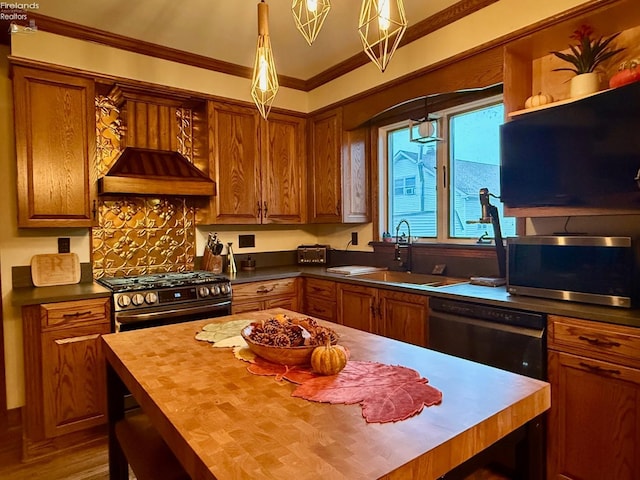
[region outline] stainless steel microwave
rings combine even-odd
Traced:
[[[528,236],[507,239],[507,290],[510,294],[531,296],[620,307],[630,307],[638,301],[638,262],[640,257],[637,253],[637,245],[633,237],[615,236]]]

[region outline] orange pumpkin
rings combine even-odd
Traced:
[[[327,344],[323,346],[319,346],[314,349],[311,356],[311,366],[314,372],[323,375],[334,375],[343,370],[347,363],[348,359],[348,352],[343,346]]]

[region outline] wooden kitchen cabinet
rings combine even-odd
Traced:
[[[569,38],[580,25],[589,25],[596,32],[595,39],[601,36],[607,37],[615,33],[621,33],[612,44],[615,48],[626,47],[625,51],[602,63],[597,70],[603,73],[601,88],[606,91],[610,77],[615,74],[621,61],[635,58],[640,51],[637,46],[640,35],[640,10],[637,3],[632,0],[622,0],[596,8],[589,8],[579,15],[569,15],[550,26],[515,40],[504,47],[504,92],[503,96],[505,116],[509,119],[528,114],[524,111],[527,98],[540,92],[553,96],[555,102],[530,110],[554,108],[554,103],[576,101],[569,98],[570,79],[575,73],[566,71],[556,71],[557,68],[565,68],[570,65],[555,56],[550,51],[564,51],[577,42]],[[552,206],[546,207],[511,207],[504,205],[504,216],[534,217],[588,215],[607,215],[637,213],[637,210],[587,207]]]
[[[298,278],[286,278],[284,279],[245,283],[233,285],[232,314],[266,309],[279,307],[294,311],[298,311]]]
[[[337,307],[336,302],[337,290],[337,286],[336,282],[328,280],[312,278],[303,278],[303,310],[306,314],[329,321],[336,322],[337,318]]]
[[[369,157],[370,147],[367,127],[344,133],[342,129],[342,109],[338,108],[310,118],[310,143],[308,187],[310,208],[309,219],[310,223],[364,223],[370,221]]]
[[[94,224],[96,212],[96,171],[94,167],[96,151],[95,88],[93,80],[55,72],[17,66],[13,67],[14,110],[17,165],[18,227],[89,227]]]
[[[337,291],[338,315],[338,323],[416,345],[427,346],[428,338],[428,297],[420,295],[349,284],[339,283]]]
[[[217,102],[209,102],[208,109],[210,164],[209,173],[217,185],[217,195],[211,198],[208,206],[199,210],[198,224],[299,224],[306,222],[306,198],[303,186],[306,164],[305,120],[300,117],[271,113],[267,122],[262,119],[256,108]]]
[[[637,479],[640,472],[640,332],[635,328],[550,315],[548,335],[548,370],[552,396],[548,424],[547,475],[549,479],[563,479],[598,480],[604,478],[615,478],[619,480]]]
[[[378,315],[378,326],[377,333],[386,337],[421,346],[426,347],[428,339],[428,296],[411,294],[386,290],[379,290],[377,311]]]
[[[22,308],[25,364],[25,393],[23,451],[25,458],[29,459],[52,453],[58,449],[91,439],[106,422],[106,391],[105,364],[102,352],[101,335],[110,333],[110,298],[101,298],[27,306]]]

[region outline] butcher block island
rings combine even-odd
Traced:
[[[315,402],[291,396],[297,385],[275,377],[251,374],[247,369],[251,364],[236,357],[231,348],[216,348],[194,337],[205,325],[235,320],[258,321],[284,314],[291,318],[303,318],[307,316],[283,309],[272,309],[102,336],[108,365],[110,426],[124,415],[122,397],[123,387],[128,388],[191,479],[319,479],[430,479],[439,477],[541,414],[550,407],[550,389],[547,383],[339,325],[318,321],[322,325],[331,326],[340,336],[339,343],[350,350],[350,361],[371,362],[414,369],[443,395],[441,401],[404,420],[384,423],[370,423],[365,420],[361,406]],[[126,472],[113,435],[110,440],[110,467],[112,480]]]

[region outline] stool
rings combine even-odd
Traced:
[[[189,476],[182,467],[171,450],[151,423],[147,415],[142,413],[136,413],[116,422],[115,427],[115,436],[130,466],[138,480],[190,480]]]

